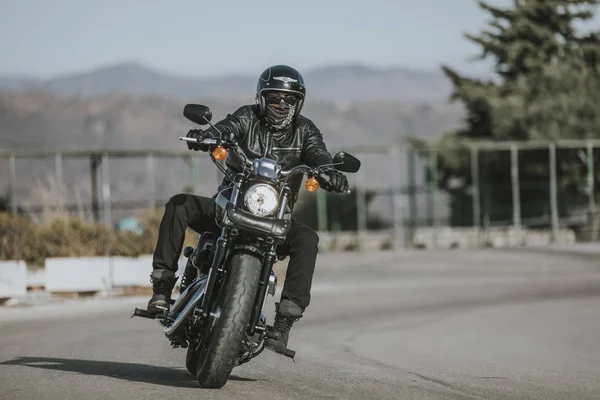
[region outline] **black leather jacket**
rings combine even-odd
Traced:
[[[281,130],[274,130],[266,126],[265,122],[260,117],[259,105],[245,105],[214,125],[224,134],[229,133],[234,135],[241,148],[249,158],[266,157],[277,160],[285,171],[299,164],[305,164],[314,167],[332,163],[332,156],[328,151],[320,131],[311,120],[301,115],[297,116],[291,125]],[[297,198],[297,194],[302,182],[302,175],[298,175],[290,184],[295,195],[290,204],[292,208]],[[242,169],[237,159],[228,157],[226,165],[229,170],[239,173]],[[220,134],[211,127],[205,131],[215,138]],[[219,189],[223,188],[229,182],[223,181]]]

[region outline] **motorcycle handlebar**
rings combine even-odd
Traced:
[[[214,145],[218,144],[218,140],[213,138],[205,138],[201,140],[196,139],[198,138],[183,137],[179,137],[179,141],[180,140],[197,143],[199,144]]]
[[[234,151],[247,166],[251,168],[254,167],[252,163],[243,152],[237,145],[237,143],[229,141],[212,138],[204,138],[199,140],[198,138],[181,137],[178,139],[182,140],[211,146],[212,145],[217,145],[222,147],[226,149],[233,149]]]
[[[279,175],[286,178],[286,179],[296,174],[297,173],[306,173],[314,175],[318,173],[318,170],[307,165],[302,164],[304,165],[298,165],[288,170],[284,170],[280,171]]]
[[[218,145],[228,149],[232,149],[248,167],[253,168],[253,164],[244,153],[237,145],[237,143],[213,138],[205,138],[198,140],[197,138],[181,137],[178,139],[182,140],[207,145]],[[279,176],[284,178],[287,180],[298,173],[305,173],[311,176],[318,176],[326,181],[327,177],[318,168],[314,168],[303,164],[294,167],[288,170],[283,170],[279,172]],[[350,190],[346,190],[345,193],[350,193]]]

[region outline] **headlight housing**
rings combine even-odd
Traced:
[[[279,194],[272,186],[265,184],[255,184],[246,191],[244,198],[244,202],[249,211],[254,214],[260,216],[264,216],[272,214],[277,208],[279,204]]]

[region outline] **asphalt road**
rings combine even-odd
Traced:
[[[0,310],[0,399],[311,399],[321,398],[352,399],[600,399],[600,256],[536,252],[490,250],[457,252],[413,252],[331,256],[321,255],[315,278],[312,303],[291,333],[290,347],[297,351],[296,362],[267,351],[249,363],[234,369],[232,378],[221,390],[200,389],[184,367],[185,349],[171,349],[157,322],[129,317],[133,307],[145,305],[146,298],[106,299]]]

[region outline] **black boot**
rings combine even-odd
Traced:
[[[193,265],[191,260],[188,259],[185,270],[180,283],[180,288],[178,292],[183,293],[188,286],[196,280],[198,273],[198,269]]]
[[[148,304],[147,309],[148,313],[165,313],[169,310],[171,303],[171,294],[176,281],[176,279],[164,279],[156,280],[151,277],[151,281],[153,285],[153,295]]]
[[[287,348],[287,345],[289,337],[289,333],[294,322],[298,321],[302,316],[302,310],[298,305],[287,299],[276,305],[276,314],[273,327],[273,338],[267,338],[265,341],[265,347],[277,353],[283,354]]]

